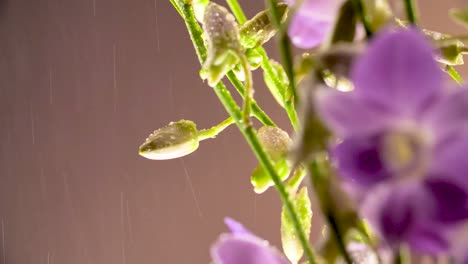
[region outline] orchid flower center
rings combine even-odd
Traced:
[[[409,131],[399,131],[390,133],[384,136],[383,141],[382,156],[384,162],[388,168],[404,178],[410,178],[419,177],[424,174],[424,171],[427,166],[427,154],[428,142],[424,133],[418,131],[413,130]]]

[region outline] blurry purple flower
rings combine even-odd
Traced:
[[[215,264],[291,264],[279,251],[269,245],[268,242],[258,237],[251,233],[241,224],[227,217],[224,221],[231,231],[231,233],[221,235],[217,242],[211,247],[211,256]]]
[[[446,233],[448,228],[468,218],[468,159],[465,153],[468,148],[468,89],[463,89],[445,86],[442,72],[433,58],[433,49],[419,31],[412,29],[380,33],[370,44],[366,53],[354,63],[351,73],[351,77],[355,87],[352,92],[345,93],[330,89],[321,91],[317,96],[318,110],[323,120],[341,141],[332,147],[332,155],[341,176],[366,191],[362,213],[391,244],[406,242],[414,249],[432,253],[448,250],[450,246]]]
[[[332,29],[339,7],[345,0],[302,0],[293,18],[289,27],[289,35],[292,41],[297,47],[306,49],[314,47],[321,43]],[[297,0],[285,0],[290,5],[294,5]]]

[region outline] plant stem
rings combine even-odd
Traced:
[[[243,123],[250,126],[251,124],[250,117],[251,107],[253,100],[253,85],[252,74],[251,72],[249,63],[245,54],[241,53],[243,54],[239,54],[241,62],[241,65],[244,71],[245,79],[244,103],[243,110]]]
[[[263,124],[267,126],[277,126],[274,122],[258,105],[253,98],[252,103],[252,111],[254,116]],[[226,74],[226,75],[228,79],[235,88],[240,95],[244,97],[245,89],[242,83],[236,76],[236,75],[231,71]]]
[[[349,0],[352,1],[356,11],[362,24],[364,28],[366,33],[366,37],[368,38],[372,37],[373,31],[372,33],[372,29],[367,20],[362,2],[361,0]]]
[[[329,192],[329,188],[330,180],[326,179],[322,173],[319,163],[315,158],[313,161],[309,163],[308,168],[310,176],[311,181],[316,193],[322,212],[325,216],[326,220],[331,228],[332,233],[337,244],[338,248],[346,263],[351,264],[353,263],[352,259],[346,249],[346,246],[342,232],[333,210],[334,205],[331,206],[330,203],[334,203],[332,198]]]
[[[281,85],[282,85],[279,80],[276,76],[274,71],[267,54],[265,50],[262,48],[257,48],[257,51],[262,55],[262,59],[261,66],[263,70],[270,78],[273,82],[276,87],[277,90],[281,90]],[[286,112],[295,131],[298,131],[299,127],[299,122],[296,110],[292,101],[283,100],[283,102],[284,108]]]
[[[213,88],[216,94],[228,113],[234,120],[239,129],[246,139],[257,158],[259,162],[270,176],[273,181],[281,199],[288,213],[310,263],[313,264],[317,263],[315,259],[314,254],[309,244],[308,239],[303,231],[297,214],[291,201],[288,193],[279,176],[275,170],[269,157],[263,148],[259,140],[253,127],[246,124],[241,120],[242,114],[240,110],[231,95],[222,82],[220,82]],[[201,30],[199,26],[195,21],[193,11],[188,3],[182,3],[182,7],[174,0],[170,0],[182,10],[184,20],[185,20],[187,28],[191,36],[197,54],[203,54],[202,50],[205,49],[205,55],[206,53],[206,49],[201,38]],[[201,39],[201,46],[199,44]]]
[[[267,54],[264,48],[259,47],[256,49],[262,56],[261,67],[266,74],[269,75],[270,79],[273,80],[275,86],[277,90],[281,90],[281,84],[276,77],[269,59]],[[295,131],[299,130],[299,123],[297,113],[293,103],[291,100],[284,100],[284,107],[286,112]],[[241,8],[237,0],[226,0],[231,10],[239,23],[240,24],[244,24],[247,20],[246,16]]]
[[[208,129],[200,130],[198,133],[198,140],[201,141],[206,139],[213,138],[215,137],[230,125],[234,123],[235,122],[233,118],[231,116],[220,123]]]
[[[403,264],[403,258],[401,252],[401,250],[400,249],[396,249],[394,255],[394,264]]]
[[[229,7],[240,24],[244,24],[247,20],[246,16],[244,13],[237,0],[226,0],[227,3]]]
[[[287,75],[289,79],[289,88],[286,93],[285,102],[291,102],[294,106],[297,105],[298,98],[296,89],[296,85],[294,73],[294,66],[292,54],[291,43],[289,38],[285,26],[281,22],[281,17],[278,10],[277,0],[267,0],[267,6],[270,11],[271,17],[276,26],[278,30],[278,40],[280,48],[281,55],[283,63]]]
[[[407,16],[408,21],[412,24],[416,24],[418,19],[416,13],[414,0],[404,0],[405,8]]]
[[[207,55],[207,51],[205,46],[204,41],[202,36],[203,32],[201,28],[198,24],[193,14],[191,17],[187,17],[185,14],[187,8],[192,9],[190,5],[181,0],[169,0],[174,7],[178,11],[185,23],[188,29],[190,26],[189,34],[193,43],[196,47],[196,52],[198,59],[201,65],[205,60]],[[265,125],[276,126],[276,125],[272,120],[258,105],[255,101],[252,101],[252,111],[254,116],[261,122]],[[231,71],[226,75],[231,76],[230,81],[237,80],[237,83],[232,85],[239,91],[241,96],[244,96],[244,92],[243,84],[236,78],[234,73]],[[187,5],[187,7],[184,6]]]
[[[459,84],[462,84],[463,82],[463,80],[459,73],[455,70],[453,66],[449,65],[446,66],[446,71],[451,77],[454,80]]]

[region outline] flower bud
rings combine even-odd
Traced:
[[[292,142],[287,133],[277,127],[265,126],[258,130],[258,137],[266,152],[270,157],[273,162],[274,169],[278,174],[281,180],[285,180],[289,175],[291,167],[286,158],[287,153]],[[270,176],[261,165],[259,164],[252,174],[251,179],[252,184],[256,193],[262,193],[274,184]]]
[[[154,160],[164,160],[178,158],[189,154],[196,150],[199,145],[197,128],[194,122],[186,120],[179,120],[181,121],[168,123],[168,125],[153,132],[139,148],[139,154],[146,158]]]
[[[244,48],[255,48],[261,46],[269,40],[276,34],[277,30],[276,26],[270,18],[269,11],[265,10],[256,15],[251,19],[245,23],[241,26],[240,31],[241,43]],[[288,6],[284,3],[278,3],[277,9],[282,22],[286,19],[288,11]]]
[[[208,84],[213,87],[222,79],[224,75],[232,69],[239,61],[239,55],[242,51],[238,27],[237,23],[231,13],[229,13],[227,9],[217,4],[210,2],[206,7],[203,18],[203,27],[205,35],[205,40],[207,44],[207,57],[200,73],[201,77],[208,80]]]
[[[463,42],[449,35],[434,31],[428,30],[423,30],[423,33],[432,40],[439,51],[436,58],[439,62],[450,65],[460,65],[464,64],[463,58],[463,54],[466,48]]]
[[[258,137],[265,150],[270,156],[273,161],[275,161],[285,157],[292,143],[292,142],[288,134],[284,131],[277,127],[269,126],[262,126],[258,131]]]
[[[439,43],[438,44],[439,49],[441,54],[441,56],[437,58],[437,60],[443,63],[450,65],[464,65],[463,54],[465,47],[465,45],[459,40],[452,40],[450,41],[446,41]]]
[[[389,4],[388,0],[363,0],[363,6],[370,25],[373,31],[376,31],[386,24],[393,16],[391,8]]]

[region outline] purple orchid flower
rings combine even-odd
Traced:
[[[421,33],[414,29],[395,31],[387,31],[380,34],[371,41],[366,53],[356,60],[351,71],[351,78],[354,84],[354,90],[347,93],[325,88],[317,94],[318,113],[340,141],[332,146],[331,155],[341,176],[365,192],[361,213],[391,245],[407,243],[412,249],[434,254],[447,250],[451,247],[448,233],[452,227],[468,218],[468,157],[466,153],[468,146],[468,90],[444,84],[443,73],[433,58],[433,50]]]
[[[211,247],[211,256],[215,264],[290,264],[290,262],[277,250],[268,244],[268,242],[256,236],[249,231],[241,224],[230,218],[226,218],[225,222],[231,232],[231,233],[221,235],[217,242]]]
[[[342,0],[302,0],[299,7],[293,17],[288,32],[294,45],[300,48],[306,49],[315,47],[323,41],[331,30],[339,8],[344,1]],[[286,4],[293,5],[297,1],[295,0],[286,0]]]

